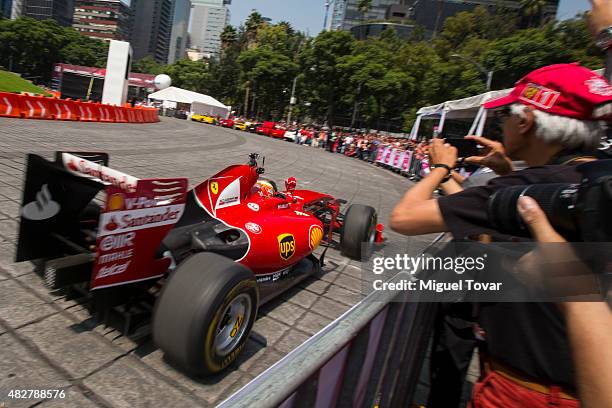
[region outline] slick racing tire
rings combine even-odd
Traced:
[[[200,253],[192,256],[182,263],[166,282],[156,303],[153,319],[153,335],[155,344],[164,352],[169,361],[188,374],[195,376],[204,376],[222,371],[236,359],[244,348],[257,314],[258,300],[258,291],[253,273],[244,266],[220,255],[211,253]]]
[[[353,204],[348,209],[344,217],[340,243],[341,253],[346,256],[356,260],[365,260],[369,258],[374,242],[376,232],[377,216],[375,209],[369,206],[358,204]]]

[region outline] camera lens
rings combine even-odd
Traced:
[[[487,209],[489,220],[496,229],[507,234],[518,236],[528,237],[529,233],[517,209],[517,202],[520,196],[530,196],[538,203],[547,216],[553,226],[562,234],[573,235],[577,234],[577,226],[572,214],[578,193],[578,184],[539,184],[527,186],[514,186],[497,191],[489,200]]]

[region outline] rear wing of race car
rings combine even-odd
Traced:
[[[82,275],[85,271],[93,289],[97,289],[157,278],[165,273],[171,262],[169,258],[160,257],[157,253],[164,237],[180,218],[184,210],[188,183],[186,178],[162,179],[138,179],[108,167],[108,155],[103,153],[57,152],[53,162],[32,154],[28,155],[16,256],[16,262],[41,259],[50,260],[52,267],[47,266],[47,271],[53,271],[53,277],[44,276],[50,285],[59,287],[61,282],[80,281],[65,275]],[[100,192],[104,192],[101,205],[96,204],[94,200]]]

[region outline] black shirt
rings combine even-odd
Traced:
[[[541,382],[564,387],[575,391],[574,368],[567,336],[564,319],[555,305],[551,303],[537,303],[489,303],[480,305],[478,320],[485,332],[486,348],[489,355],[522,373]],[[493,179],[485,186],[471,188],[455,194],[439,198],[438,202],[443,217],[448,229],[458,241],[481,234],[489,234],[497,241],[512,241],[513,237],[494,230],[490,224],[487,215],[487,202],[490,196],[498,190],[510,186],[549,183],[579,183],[582,177],[574,165],[548,165],[528,168],[505,176]]]

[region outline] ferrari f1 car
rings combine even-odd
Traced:
[[[321,269],[326,248],[318,259],[312,252],[319,246],[337,245],[346,256],[357,259],[367,257],[374,240],[377,215],[372,207],[354,204],[344,213],[340,211],[344,201],[319,192],[297,189],[295,178],[286,179],[284,191],[279,191],[273,182],[260,177],[265,170],[258,164],[258,154],[251,154],[247,165],[231,165],[189,191],[186,178],[156,179],[138,179],[108,167],[108,155],[99,153],[57,152],[53,162],[36,155],[28,156],[16,261],[33,261],[39,267],[47,285],[54,289],[78,284],[88,290],[96,305],[108,308],[127,302],[136,290],[150,290],[161,286],[152,317],[153,338],[169,360],[181,369],[193,375],[204,375],[221,371],[236,359],[242,350],[256,318],[258,307]]]

